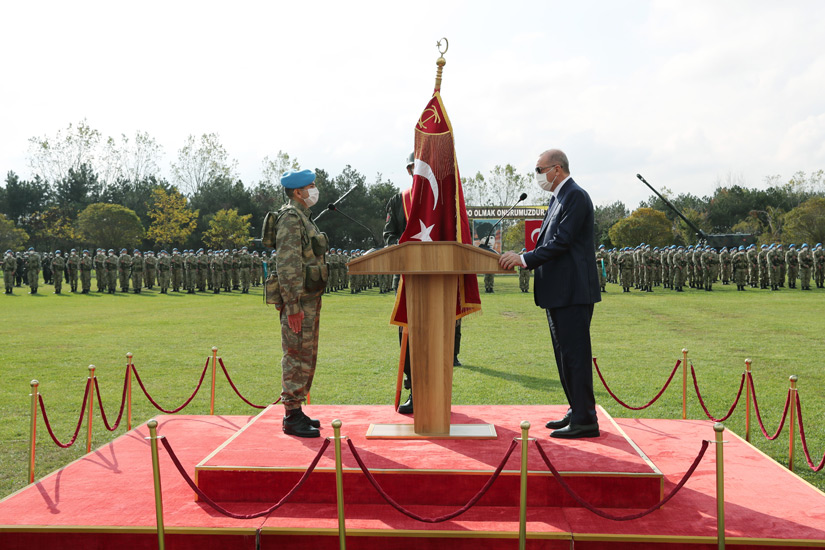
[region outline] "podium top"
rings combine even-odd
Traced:
[[[515,271],[502,269],[498,264],[499,254],[466,244],[449,241],[421,242],[408,241],[401,244],[388,247],[351,260],[347,265],[351,274],[463,274],[486,273],[511,274]]]

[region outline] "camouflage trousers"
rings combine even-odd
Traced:
[[[31,291],[36,292],[38,287],[40,271],[38,270],[28,270],[27,272],[28,284],[29,288],[30,286]]]
[[[7,291],[8,290],[12,289],[14,285],[14,271],[8,270],[4,270],[3,274],[5,287]],[[60,278],[56,277],[56,280]]]
[[[82,290],[88,292],[91,288],[91,271],[82,270],[80,275],[81,285]]]
[[[134,291],[139,293],[142,287],[143,283],[143,271],[132,271],[131,275],[132,285]]]
[[[321,302],[320,296],[315,299],[300,302],[300,306],[304,314],[301,330],[297,334],[290,329],[287,316],[283,309],[280,312],[281,336],[283,355],[281,363],[282,369],[282,388],[281,399],[287,411],[299,408],[306,399],[311,387],[316,366],[318,343],[318,337]]]

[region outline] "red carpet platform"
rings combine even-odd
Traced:
[[[463,506],[499,465],[522,420],[531,421],[531,431],[567,482],[589,502],[617,516],[644,510],[673,488],[697,456],[703,439],[713,439],[712,424],[704,421],[613,419],[600,410],[601,438],[573,441],[550,440],[543,422],[564,412],[559,406],[454,406],[452,423],[494,423],[499,439],[486,441],[367,440],[363,437],[370,422],[410,422],[387,407],[311,406],[305,410],[325,424],[321,434],[332,437],[331,419],[343,420],[342,434],[351,438],[358,452],[386,491],[412,512],[432,518]],[[44,548],[156,548],[155,513],[148,429],[143,425],[0,502],[0,550]],[[199,487],[233,513],[248,514],[266,509],[290,490],[320,449],[323,440],[305,440],[284,436],[280,430],[280,409],[270,409],[256,417],[159,416],[160,429],[191,476],[197,474]],[[604,519],[575,504],[550,476],[533,445],[529,453],[527,536],[530,549],[575,548],[674,548],[698,550],[716,548],[715,460],[712,446],[686,485],[666,506],[641,519],[619,522]],[[308,548],[338,548],[338,528],[333,479],[333,451],[330,445],[306,483],[288,504],[258,519],[232,519],[197,501],[162,447],[160,451],[167,549],[271,549],[288,543]],[[488,493],[466,513],[444,523],[423,523],[407,517],[383,502],[366,480],[345,445],[343,452],[348,549],[516,548],[518,532],[518,449]],[[825,548],[825,495],[733,434],[725,432],[726,541],[738,548]]]

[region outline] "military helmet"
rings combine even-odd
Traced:
[[[408,168],[414,165],[415,159],[414,155],[414,151],[410,152],[406,160],[406,168]]]

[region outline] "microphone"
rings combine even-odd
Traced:
[[[504,218],[521,202],[527,198],[527,193],[523,192],[519,198],[513,206],[493,225],[485,238],[481,242],[481,244],[479,244],[479,248],[492,251],[492,249],[489,245],[489,240],[496,226],[501,223]]]
[[[370,235],[373,239],[375,246],[374,248],[367,251],[367,253],[382,248],[379,244],[377,239],[371,229],[364,224],[360,222],[349,216],[339,209],[337,207],[334,203],[328,203],[327,210],[336,212],[340,214],[349,220],[365,229]]]

